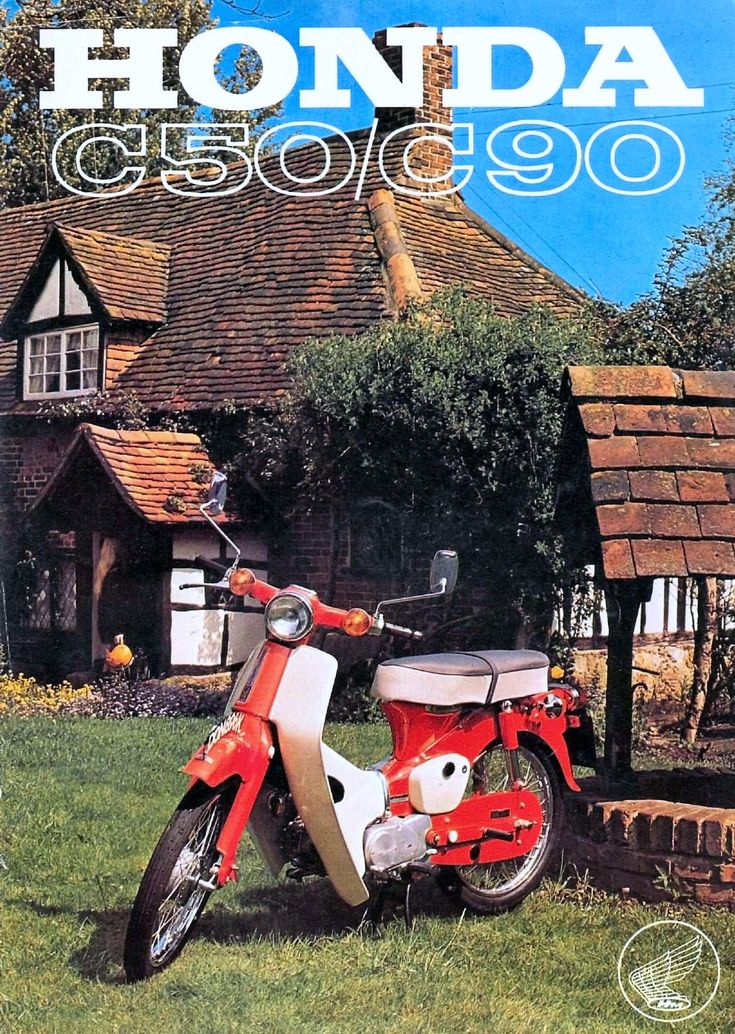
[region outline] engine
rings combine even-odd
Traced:
[[[371,826],[365,831],[364,847],[367,866],[369,870],[384,872],[409,863],[423,860],[427,854],[426,836],[431,826],[431,817],[422,813],[402,818],[392,817],[383,822]]]

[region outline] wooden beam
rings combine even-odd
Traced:
[[[606,692],[604,774],[608,780],[623,779],[632,772],[633,693],[633,639],[641,603],[650,598],[652,582],[649,578],[631,581],[607,582],[605,586],[606,603],[609,627],[607,657],[607,688]]]

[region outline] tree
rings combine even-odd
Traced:
[[[699,576],[697,580],[697,626],[695,631],[693,684],[680,736],[686,743],[691,744],[695,742],[707,700],[707,692],[712,670],[712,658],[717,626],[717,578]]]
[[[291,365],[292,389],[254,425],[240,463],[279,497],[280,510],[327,501],[342,528],[358,516],[366,502],[388,514],[388,527],[402,540],[405,574],[418,568],[432,549],[449,545],[461,553],[464,583],[491,588],[495,603],[490,631],[495,644],[548,643],[552,607],[567,575],[554,522],[554,470],[563,414],[558,391],[565,363],[601,361],[592,326],[584,317],[566,320],[540,308],[516,319],[500,318],[488,303],[452,290],[412,309],[405,320],[387,322],[356,338],[336,337],[308,342],[297,351]],[[252,457],[267,457],[253,467]]]
[[[620,361],[636,364],[661,363],[688,369],[735,369],[735,166],[731,165],[723,174],[710,180],[708,210],[701,224],[686,228],[669,246],[655,280],[653,290],[625,309],[602,304],[599,315],[609,324],[608,351]]]
[[[56,141],[67,129],[86,123],[110,122],[128,124],[144,123],[148,130],[148,156],[144,160],[149,176],[160,168],[159,127],[163,122],[222,121],[248,124],[253,140],[265,122],[280,111],[276,107],[255,112],[205,112],[185,96],[178,85],[178,64],[181,50],[192,37],[216,24],[212,11],[212,0],[117,0],[92,6],[84,0],[26,0],[13,16],[0,0],[0,203],[10,207],[64,195],[65,189],[56,181],[51,168],[51,151]],[[103,107],[93,111],[39,110],[38,89],[51,87],[53,71],[53,53],[38,46],[38,29],[82,27],[103,29],[107,43],[98,56],[107,58],[124,57],[125,53],[110,45],[114,27],[170,27],[178,29],[178,47],[164,50],[164,87],[179,89],[180,104],[176,109],[129,111],[114,109],[112,92],[122,84],[110,80],[91,84],[103,90]],[[259,60],[253,51],[243,50],[228,70],[221,59],[218,73],[222,82],[235,93],[252,87],[260,75]],[[95,174],[101,178],[115,174],[119,168],[119,152],[99,143],[94,151]],[[59,163],[69,178],[75,175],[71,158],[78,142],[61,149]]]

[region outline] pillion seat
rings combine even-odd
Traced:
[[[512,651],[491,650],[484,651],[436,654],[395,659],[384,662],[378,666],[371,691],[372,696],[381,700],[410,702],[439,706],[451,706],[465,704],[484,704],[544,692],[548,687],[548,658],[543,653],[525,650]]]

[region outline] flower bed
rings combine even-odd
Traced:
[[[100,718],[157,717],[179,716],[196,717],[220,714],[230,690],[231,678],[229,674],[201,677],[181,677],[132,683],[123,675],[101,677],[98,681],[76,688],[68,682],[45,685],[26,675],[1,674],[0,679],[0,716],[31,717],[39,715],[69,715]]]
[[[17,675],[9,674],[0,674],[0,715],[8,714],[23,717],[63,713],[88,702],[94,694],[93,686],[87,685],[75,689],[69,682],[48,685],[37,682],[34,678],[21,673]]]

